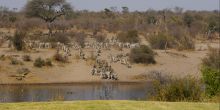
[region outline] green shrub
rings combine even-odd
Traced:
[[[117,39],[121,42],[137,43],[139,42],[138,31],[136,30],[129,30],[131,31],[123,32],[122,32],[117,35]]]
[[[34,66],[37,67],[41,68],[41,67],[45,66],[45,61],[41,58],[40,57],[36,59],[34,63]]]
[[[212,96],[219,95],[220,93],[220,71],[209,67],[203,66],[201,70],[202,72],[204,83],[206,84],[205,89],[206,87],[206,93],[208,96]]]
[[[166,79],[166,81],[165,83],[161,83],[160,80],[155,80],[154,87],[154,92],[153,99],[159,101],[173,101],[171,102],[180,101],[201,101],[202,99],[201,95],[202,97],[203,92],[201,88],[202,86],[200,82],[201,81],[199,81],[193,77],[189,76],[182,78],[177,78],[171,77],[169,76],[170,79],[168,80]],[[164,77],[167,78],[169,77]]]
[[[149,47],[145,45],[141,45],[140,47],[133,48],[130,53],[130,60],[132,63],[136,63],[149,64],[155,64],[156,62],[154,58],[154,52]]]
[[[208,96],[212,96],[219,95],[220,93],[220,49],[210,49],[210,52],[209,52],[207,57],[203,59],[203,65],[201,70],[203,77],[204,82],[206,86],[206,93]]]

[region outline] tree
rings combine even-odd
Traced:
[[[154,16],[149,16],[147,19],[148,24],[153,24],[154,26],[157,22],[157,18]]]
[[[44,20],[47,23],[49,31],[49,35],[53,34],[52,33],[52,29],[51,25],[57,18],[65,15],[70,12],[72,12],[72,8],[69,3],[66,2],[66,0],[32,0],[28,2],[25,9],[26,13],[27,16],[32,17],[37,17]]]
[[[175,7],[174,10],[175,13],[181,14],[183,12],[183,8],[179,7]]]
[[[16,50],[21,51],[24,49],[24,44],[25,46],[24,41],[24,39],[26,35],[26,32],[18,30],[17,30],[14,35],[12,39],[13,45],[14,46]]]
[[[190,28],[192,23],[193,23],[194,19],[193,16],[192,16],[189,14],[185,14],[183,19],[185,24],[188,25],[186,26]]]
[[[129,8],[127,7],[122,7],[122,11],[125,15],[125,13],[129,13]]]
[[[114,16],[115,18],[114,13],[111,9],[105,8],[104,11],[105,15],[109,18],[114,18]]]

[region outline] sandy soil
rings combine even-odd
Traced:
[[[93,76],[90,74],[92,67],[91,62],[78,59],[75,59],[75,55],[78,54],[78,51],[72,49],[72,55],[69,59],[71,63],[61,64],[63,63],[54,62],[52,67],[37,68],[33,66],[33,62],[23,62],[23,65],[11,65],[8,59],[4,60],[0,60],[0,84],[20,84],[24,83],[26,84],[47,83],[63,83],[86,82],[94,82],[111,81],[109,80],[105,80],[99,79],[101,78],[97,76]],[[145,74],[151,71],[160,71],[165,74],[169,74],[180,77],[187,75],[191,75],[199,77],[201,76],[200,69],[201,59],[205,57],[207,52],[208,46],[215,47],[219,47],[219,43],[196,43],[196,51],[185,51],[167,50],[167,53],[163,50],[154,50],[157,54],[156,58],[157,64],[153,65],[149,65],[133,64],[131,69],[125,66],[118,63],[111,64],[114,69],[118,75],[120,82],[131,82],[142,81],[134,78],[133,77],[141,74]],[[12,51],[4,44],[0,49],[0,55],[11,56],[9,55],[16,56],[19,60],[24,55],[30,55],[33,60],[39,57],[45,58],[51,58],[55,54],[56,50],[52,49],[38,49],[38,52],[28,52],[30,53]],[[16,74],[16,70],[20,68],[24,68],[24,67],[29,69],[32,72],[25,78],[21,81],[17,80],[16,78],[11,76]],[[130,51],[124,49],[123,51],[119,51],[112,48],[110,52],[106,50],[102,52],[101,57],[103,59],[107,59],[109,54],[127,53]],[[83,51],[86,52],[86,55],[90,55],[92,49],[88,49]],[[147,43],[145,40],[143,43]]]

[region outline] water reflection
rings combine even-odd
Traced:
[[[146,99],[146,95],[151,89],[152,88],[150,84],[144,83],[127,84],[117,83],[103,83],[101,84],[73,84],[51,85],[1,85],[0,88],[0,102],[18,102],[35,101],[33,102],[40,101],[56,101],[61,100],[61,101],[82,100],[139,100]]]

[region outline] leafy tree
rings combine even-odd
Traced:
[[[57,18],[67,14],[68,12],[72,12],[72,9],[69,3],[66,2],[66,0],[32,0],[27,3],[25,11],[26,11],[26,15],[30,17],[37,17],[44,20],[46,23],[47,21],[49,31],[49,35],[53,34],[52,33],[51,23],[53,23]]]
[[[125,15],[125,13],[129,13],[129,8],[127,7],[122,7],[122,11]]]
[[[10,22],[14,23],[17,19],[17,17],[15,16],[10,16],[9,19]]]
[[[105,8],[104,11],[105,15],[109,18],[114,18],[114,13],[111,9]]]

